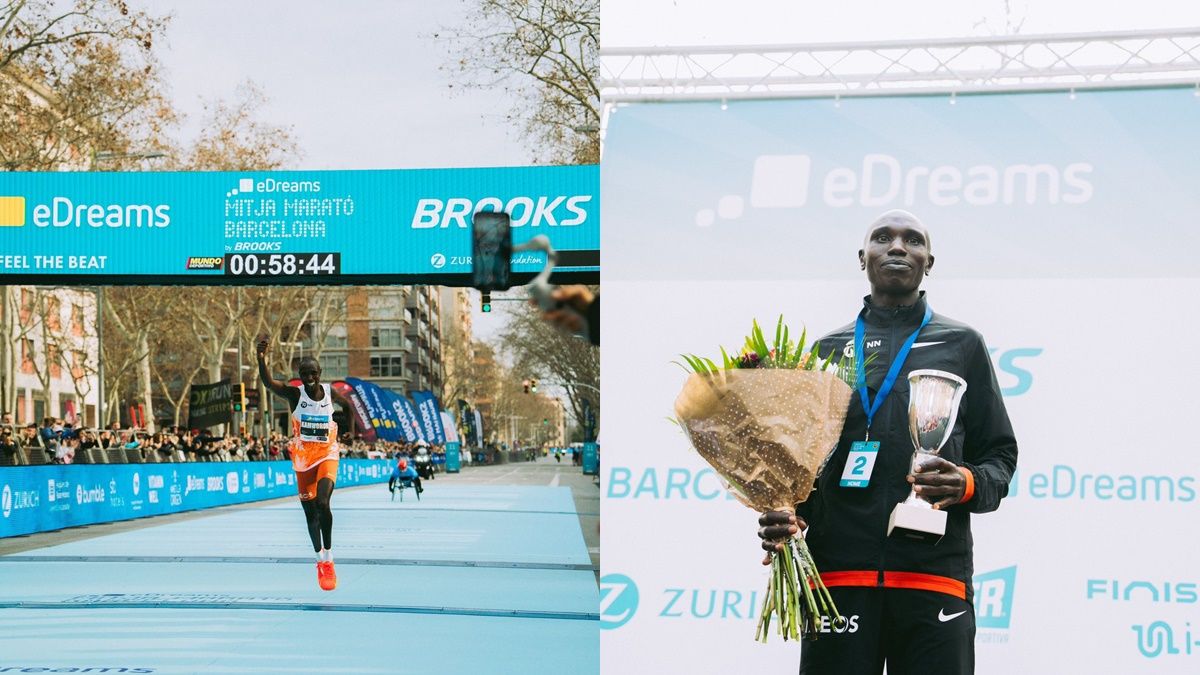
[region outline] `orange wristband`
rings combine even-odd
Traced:
[[[969,469],[960,466],[956,468],[963,475],[966,482],[966,485],[963,496],[959,503],[964,503],[968,501],[973,497],[974,491],[974,478],[972,473]]]

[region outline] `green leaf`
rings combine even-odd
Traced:
[[[781,340],[783,328],[783,315],[781,314],[777,322],[777,324],[774,342],[774,350],[777,356],[781,353],[782,349]]]
[[[832,348],[829,355],[821,365],[820,369],[823,373],[829,366],[833,358],[836,353],[836,348]],[[819,360],[819,351],[817,357]]]
[[[712,360],[707,358],[703,358],[702,361],[708,365],[711,370],[711,373],[714,374],[718,373],[720,370]]]
[[[726,370],[732,369],[736,367],[736,363],[729,357],[724,347],[720,347],[724,366]]]
[[[806,345],[807,331],[806,332],[806,326],[802,329],[802,334],[796,349],[798,355],[802,355],[804,353],[804,349]],[[798,358],[797,361],[798,364]]]
[[[769,349],[766,343],[761,329],[755,319],[753,322],[752,336],[754,340],[753,347],[758,354],[761,360],[767,359],[769,355]]]

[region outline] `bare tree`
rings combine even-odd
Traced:
[[[81,41],[105,42],[136,45],[147,51],[164,26],[164,20],[144,13],[132,11],[123,0],[77,0],[71,4],[46,0],[6,0],[0,3],[0,72],[16,65],[54,67],[64,55],[77,48]]]
[[[169,151],[170,145],[164,130],[175,122],[175,114],[163,95],[158,63],[150,48],[165,29],[168,20],[132,10],[121,0],[77,0],[72,4],[47,0],[0,0],[0,168],[10,170],[123,169],[138,167],[146,153]]]
[[[443,393],[443,406],[448,410],[454,409],[457,400],[472,400],[481,377],[482,366],[475,360],[473,345],[467,338],[466,332],[457,321],[444,321],[441,346],[443,362],[446,374]]]
[[[153,356],[149,360],[159,396],[166,401],[171,410],[172,424],[177,427],[181,425],[188,401],[190,387],[205,370],[203,362],[195,357],[196,349],[196,338],[190,331],[190,322],[179,312],[172,311],[158,317],[150,334],[150,346]]]
[[[973,24],[974,28],[984,28],[991,36],[1011,36],[1020,34],[1028,14],[1024,13],[1020,15],[1013,9],[1012,0],[1002,0],[1003,10],[1003,24],[998,26],[986,16],[981,18]],[[1027,2],[1023,10],[1028,11]]]
[[[543,320],[538,309],[524,303],[511,303],[508,308],[509,324],[499,333],[499,340],[514,366],[511,385],[527,378],[539,378],[548,386],[559,385],[566,391],[573,417],[581,423],[584,419],[583,404],[584,398],[592,401],[595,414],[599,420],[599,398],[596,392],[599,388],[600,364],[599,349],[582,339],[566,335]]]
[[[600,98],[598,80],[599,24],[600,0],[463,0],[465,21],[461,26],[444,28],[433,38],[447,38],[452,61],[446,68],[462,76],[466,86],[487,89],[505,87],[516,92],[519,102],[508,117],[523,125],[525,137],[541,150],[534,160],[563,164],[597,163],[599,159]]]
[[[154,370],[154,355],[151,348],[151,333],[161,333],[164,328],[163,318],[173,311],[178,311],[178,302],[190,310],[195,299],[185,297],[192,289],[179,289],[165,294],[160,288],[112,288],[107,293],[104,318],[117,330],[105,331],[106,378],[114,378],[119,382],[126,373],[133,371],[135,382],[134,398],[141,401],[144,406],[147,430],[154,431],[156,423],[153,400]],[[120,386],[106,387],[110,399],[106,403],[106,417],[111,417],[111,411],[118,408]]]
[[[293,133],[289,128],[260,120],[261,109],[267,102],[267,98],[255,83],[248,81],[238,86],[234,103],[222,100],[206,103],[203,131],[187,152],[169,166],[174,169],[196,171],[263,171],[280,169],[298,160],[301,154]]]

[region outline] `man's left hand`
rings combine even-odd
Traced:
[[[908,481],[914,484],[917,495],[932,503],[935,509],[941,509],[960,502],[965,494],[966,480],[956,465],[940,457],[934,457],[922,461],[915,473],[908,475]]]

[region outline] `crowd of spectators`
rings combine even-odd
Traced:
[[[169,462],[290,460],[288,448],[290,438],[276,431],[266,436],[248,434],[217,437],[208,431],[170,427],[152,433],[143,429],[123,429],[116,425],[101,429],[76,427],[63,419],[47,418],[40,424],[15,425],[8,413],[0,421],[0,466],[13,465],[91,463],[95,464]],[[416,443],[369,442],[357,439],[342,438],[343,456],[363,458],[393,458],[403,456],[414,458],[420,453]],[[435,470],[443,470],[445,463],[444,447],[435,445],[426,449]],[[462,463],[469,465],[475,459],[470,452],[463,452]],[[491,457],[484,457],[481,463],[491,463]]]

